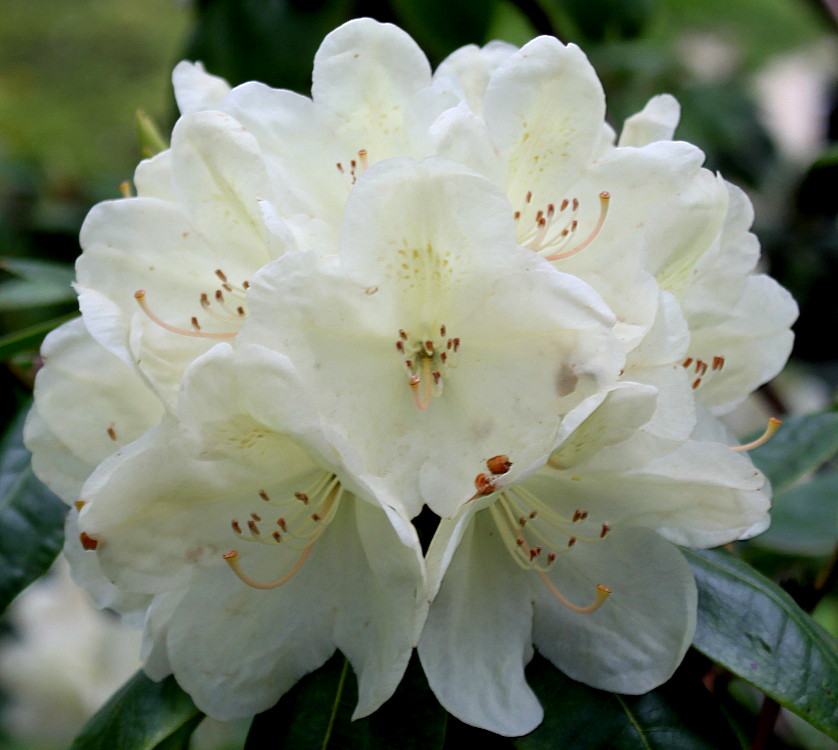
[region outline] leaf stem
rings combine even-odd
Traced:
[[[344,659],[343,667],[336,690],[331,712],[324,736],[323,742],[321,746],[321,750],[327,750],[336,718],[349,666],[348,659]]]

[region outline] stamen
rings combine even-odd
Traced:
[[[171,332],[189,337],[204,338],[219,340],[228,340],[236,337],[236,332],[204,332],[199,330],[193,331],[170,325],[157,316],[149,307],[146,298],[146,294],[144,290],[138,290],[134,296],[144,313],[155,323],[162,328]],[[197,320],[193,318],[193,323],[197,323]]]
[[[497,455],[487,460],[486,465],[490,472],[495,475],[502,475],[508,472],[512,465],[512,463],[507,455]]]
[[[242,570],[237,551],[232,550],[222,555],[224,559],[238,578],[247,585],[255,589],[262,590],[269,590],[280,587],[287,582],[299,571],[309,554],[314,545],[314,541],[306,547],[289,572],[277,580],[269,583],[261,583],[252,578]]]
[[[608,211],[610,196],[609,192],[604,191],[599,194],[600,204],[600,215],[596,225],[588,237],[580,244],[568,251],[545,257],[547,261],[552,261],[562,260],[579,252],[589,245],[594,240],[601,230],[605,222]],[[578,207],[578,201],[574,197],[573,202],[573,210],[575,211]],[[576,228],[572,224],[571,232]]]
[[[777,431],[782,424],[782,421],[774,417],[770,417],[766,429],[762,435],[754,441],[738,446],[730,446],[730,449],[736,452],[745,452],[759,447],[769,441]]]
[[[96,550],[98,546],[99,542],[85,532],[81,532],[79,539],[82,546],[84,550]]]
[[[110,439],[114,441],[118,440],[117,439],[117,434],[112,424],[110,424],[107,428],[107,433]]]
[[[414,374],[409,377],[409,385],[414,398],[414,402],[419,410],[423,411],[427,409],[430,403],[432,395],[433,376],[431,370],[431,360],[428,356],[422,359],[422,376]]]
[[[605,602],[612,592],[609,588],[601,584],[596,584],[596,593],[594,601],[589,605],[584,607],[576,605],[572,603],[558,591],[545,573],[539,571],[538,575],[556,599],[573,611],[580,614],[591,614],[597,611]]]

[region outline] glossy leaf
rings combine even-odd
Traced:
[[[790,596],[747,564],[727,553],[717,550],[683,550],[692,567],[699,587],[699,619],[693,646],[707,656],[749,682],[826,733],[838,738],[838,701],[835,694],[838,687],[838,643],[793,601]]]
[[[774,497],[771,512],[771,527],[752,541],[754,545],[789,555],[827,556],[838,543],[838,472],[830,472],[815,477],[810,481],[782,492]]]
[[[133,676],[86,724],[71,746],[71,750],[186,750],[192,733],[203,718],[190,697],[180,689],[173,677],[169,677],[157,684],[140,671]]]
[[[22,434],[25,415],[24,409],[13,423],[0,444],[0,612],[4,611],[17,594],[49,568],[63,544],[63,526],[68,507],[35,477],[32,471],[30,454],[23,444]]]
[[[714,750],[736,746],[736,740],[714,700],[698,679],[676,677],[665,685],[644,695],[628,696],[597,690],[572,680],[564,675],[544,658],[537,655],[527,669],[527,679],[539,697],[545,710],[545,721],[534,732],[513,742],[517,750],[551,750],[562,747],[586,750]]]
[[[792,417],[785,421],[779,430],[769,442],[749,454],[756,465],[770,480],[775,493],[789,486],[808,472],[816,469],[838,453],[838,412],[827,411],[796,417]]]
[[[351,750],[366,748],[398,748],[402,750],[433,750],[444,746],[447,714],[439,705],[429,688],[417,658],[413,658],[394,696],[370,717],[352,721],[351,716],[357,700],[357,683],[351,668],[345,658],[338,653],[322,667],[304,678],[271,709],[255,717],[244,750],[258,750],[265,747],[312,748]]]

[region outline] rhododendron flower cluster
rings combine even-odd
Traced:
[[[414,40],[394,26],[361,18],[331,32],[315,57],[311,98],[252,82],[232,89],[197,63],[179,63],[173,77],[180,114],[169,149],[138,165],[135,195],[97,205],[83,226],[76,280],[82,316],[49,336],[26,434],[38,475],[71,505],[68,554],[99,605],[145,613],[144,668],[156,680],[172,673],[203,711],[223,720],[262,711],[339,648],[360,680],[356,717],[374,712],[396,689],[414,646],[441,705],[464,721],[506,735],[527,733],[541,721],[542,710],[523,675],[535,648],[571,677],[607,690],[641,694],[668,680],[691,642],[696,616],[696,584],[676,544],[705,547],[753,535],[767,526],[770,491],[763,477],[717,419],[781,369],[789,353],[796,306],[782,287],[754,270],[759,253],[745,194],[702,167],[702,151],[672,138],[679,114],[676,100],[662,94],[627,121],[618,140],[605,121],[605,94],[581,50],[541,36],[519,49],[499,42],[457,50],[433,72]],[[442,519],[425,555],[412,521],[425,506]]]

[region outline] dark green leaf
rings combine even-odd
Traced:
[[[775,493],[787,487],[808,472],[816,469],[838,452],[838,412],[821,412],[802,416],[789,418],[769,442],[749,454],[755,464],[769,478]]]
[[[768,530],[754,539],[754,545],[790,555],[827,556],[838,543],[838,472],[829,472],[815,477],[810,481],[782,492],[774,497],[771,513],[771,525]]]
[[[413,0],[392,0],[392,5],[398,17],[399,24],[410,33],[433,61],[437,62],[458,47],[471,43],[480,45],[484,42],[491,18],[494,11],[494,0],[428,0],[418,3]]]
[[[27,328],[16,331],[0,338],[0,361],[4,361],[21,352],[37,350],[45,336],[52,330],[62,324],[78,316],[77,312],[36,324]]]
[[[255,717],[244,750],[259,750],[264,747],[288,747],[296,750],[323,749],[359,750],[366,749],[432,750],[443,747],[447,716],[431,692],[415,654],[394,696],[371,716],[354,722],[350,720],[357,700],[357,683],[351,668],[345,658],[338,653],[322,667],[304,678],[271,709]]]
[[[0,284],[0,310],[13,310],[71,301],[77,297],[71,285],[74,278],[74,268],[67,264],[37,259],[5,257],[0,259],[0,268],[18,277]]]
[[[14,597],[30,583],[46,572],[63,545],[63,525],[67,507],[34,476],[31,467],[30,454],[23,444],[22,434],[25,415],[24,409],[13,423],[0,444],[0,612],[4,611]]]
[[[736,740],[712,697],[698,679],[674,679],[656,690],[641,696],[626,696],[597,690],[574,681],[564,675],[545,659],[537,655],[527,669],[527,678],[545,708],[545,721],[534,732],[513,742],[517,750],[552,750],[565,747],[581,750],[714,750],[737,747]]]
[[[189,696],[180,689],[173,677],[169,677],[157,684],[140,671],[136,674],[89,720],[71,746],[71,750],[186,750],[191,735],[203,717]]]
[[[744,562],[725,552],[683,550],[692,567],[699,587],[699,616],[694,646],[710,658],[746,680],[832,737],[838,737],[838,703],[835,692],[838,681],[838,652],[835,641],[781,589]]]

